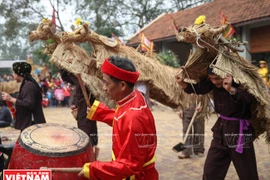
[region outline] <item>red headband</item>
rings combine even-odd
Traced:
[[[110,59],[106,58],[108,59],[105,59],[101,69],[103,74],[104,73],[107,74],[120,80],[121,80],[135,84],[137,81],[139,77],[140,73],[136,71],[137,72],[133,72],[122,69],[114,65],[108,61]]]

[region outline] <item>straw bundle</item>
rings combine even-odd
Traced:
[[[224,78],[228,74],[232,75],[235,82],[241,84],[242,88],[244,88],[258,100],[256,107],[253,107],[252,112],[256,112],[251,119],[251,121],[256,130],[257,136],[258,136],[264,132],[268,133],[266,137],[268,142],[270,142],[270,109],[269,94],[268,89],[265,85],[263,80],[257,72],[257,68],[244,59],[239,57],[237,57],[231,54],[227,54],[226,56],[220,53],[216,63],[213,67],[214,67],[214,73]]]
[[[207,52],[207,49],[197,48],[199,47],[194,47],[194,49],[190,54],[185,65],[181,67],[179,73],[178,71],[177,76],[182,78],[187,82],[194,83],[198,82],[202,79],[206,77],[207,77],[207,69],[209,65],[213,60],[215,58],[216,54],[212,54]]]
[[[90,67],[88,70],[88,74],[99,74],[96,72],[98,69],[99,73],[101,65],[105,59],[111,56],[117,55],[131,59],[134,63],[137,69],[140,73],[140,77],[139,80],[144,82],[148,84],[150,88],[150,97],[156,100],[165,105],[175,108],[179,105],[180,97],[182,90],[176,82],[174,77],[178,70],[174,68],[161,64],[157,59],[150,58],[143,55],[138,52],[134,48],[126,46],[121,45],[116,41],[117,45],[110,39],[103,36],[99,35],[94,32],[90,30],[84,30],[85,26],[81,26],[80,29],[76,30],[74,34],[70,33],[64,34],[62,38],[65,43],[82,43],[86,41],[92,45],[93,49],[90,59],[96,62],[97,68]],[[64,59],[58,58],[57,61],[64,61]],[[56,59],[51,61],[56,63]],[[83,33],[88,31],[88,34]],[[58,51],[58,49],[55,50]]]
[[[102,81],[101,79],[88,73],[88,70],[91,66],[91,62],[93,62],[89,57],[84,49],[79,46],[74,44],[75,43],[60,43],[55,50],[51,57],[50,62],[55,64],[59,67],[64,69],[69,72],[73,73],[74,75],[79,74],[81,74],[83,82],[85,83],[90,92],[94,95],[96,99],[101,101],[105,103],[107,105],[111,107],[114,107],[114,103],[110,101],[102,86],[103,86]],[[94,69],[94,63],[92,63]],[[97,73],[97,68],[96,71]]]
[[[54,30],[52,29],[52,25],[51,21],[44,21],[38,26],[37,30],[29,33],[29,40],[32,42],[37,40],[41,40],[46,41],[52,39],[54,43],[47,45],[46,43],[44,53],[51,56],[50,62],[56,64],[60,68],[62,68],[75,75],[79,73],[82,75],[82,78],[90,92],[99,100],[103,102],[110,107],[114,107],[114,102],[110,100],[107,96],[107,94],[103,91],[102,86],[102,81],[98,78],[94,76],[87,74],[91,66],[95,68],[95,62],[90,59],[87,53],[84,49],[79,46],[72,43],[61,43],[62,41],[60,38],[59,32],[54,33]]]
[[[84,24],[72,32],[63,32],[59,42],[58,40],[59,36],[57,36],[57,46],[52,55],[51,56],[50,62],[54,63],[61,68],[63,68],[74,74],[81,73],[90,74],[92,78],[83,78],[83,80],[94,95],[98,97],[101,96],[104,102],[105,98],[99,93],[103,91],[99,87],[100,81],[92,77],[94,76],[101,78],[101,73],[100,68],[105,58],[116,55],[128,58],[132,60],[141,74],[139,80],[147,83],[150,88],[150,97],[160,102],[165,105],[175,108],[179,105],[180,96],[183,91],[177,84],[174,76],[178,69],[160,64],[158,60],[144,56],[138,52],[133,48],[118,44],[118,42],[106,37],[97,34],[89,29],[88,30],[88,25]],[[34,40],[40,39],[45,40],[53,35],[49,29],[49,24],[45,25],[44,22],[38,27],[38,30],[31,33],[29,39]],[[82,43],[87,42],[93,47],[93,51],[89,58],[85,50],[76,44]]]
[[[52,55],[50,59],[50,63],[51,62],[62,68],[66,69],[66,70],[75,74],[82,73],[87,73],[88,71],[88,69],[92,61],[90,59],[87,53],[84,49],[77,45],[73,43],[64,43],[66,44],[60,43],[55,50]]]
[[[197,82],[207,76],[206,68],[210,65],[213,67],[215,73],[223,78],[228,74],[232,75],[235,82],[241,84],[241,88],[244,88],[257,99],[258,103],[252,108],[254,113],[251,119],[251,122],[254,126],[258,137],[262,133],[266,132],[266,141],[270,144],[270,100],[268,90],[262,79],[257,72],[257,68],[234,52],[238,51],[240,50],[224,40],[220,34],[224,29],[224,27],[213,29],[210,25],[204,24],[201,25],[197,25],[186,28],[182,28],[177,36],[178,41],[190,43],[194,45],[194,51],[190,55],[186,64],[181,69],[177,76],[184,77],[186,81],[193,82]],[[211,63],[215,61],[215,65]]]
[[[29,41],[32,42],[37,40],[41,40],[45,41],[50,39],[52,41],[51,44],[46,44],[45,47],[44,53],[50,55],[52,54],[59,43],[61,43],[60,37],[61,33],[60,32],[56,33],[55,31],[56,31],[53,26],[53,23],[49,20],[45,20],[39,25],[36,31],[33,31],[29,32],[28,37]]]
[[[95,76],[91,76],[91,75],[85,73],[81,73],[81,76],[83,81],[88,88],[92,95],[93,94],[95,96],[96,100],[98,100],[106,104],[108,107],[113,108],[115,107],[115,105],[114,101],[109,98],[108,99],[108,94],[103,89],[103,84],[102,80]]]
[[[8,82],[0,82],[0,92],[6,92],[10,94],[12,94],[20,91],[18,90],[20,89],[21,83],[19,83],[16,81],[10,81]]]

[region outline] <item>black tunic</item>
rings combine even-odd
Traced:
[[[208,180],[225,179],[231,161],[234,163],[239,179],[252,180],[257,180],[258,176],[255,153],[254,151],[253,142],[255,135],[254,129],[251,123],[248,127],[248,129],[243,131],[244,141],[244,149],[242,153],[235,152],[238,143],[240,120],[226,120],[219,117],[212,129],[213,133],[213,137],[204,166],[204,170],[203,179]],[[233,84],[234,87],[237,87],[237,91],[235,95],[231,95],[223,88],[217,88],[209,79],[205,79],[193,86],[197,94],[206,94],[213,90],[215,111],[219,114],[227,117],[245,120],[249,120],[252,115],[251,106],[256,103],[256,99],[246,91],[238,87],[240,85]],[[194,93],[193,89],[190,84],[183,90],[188,93]]]
[[[91,142],[92,146],[96,146],[98,143],[97,130],[97,126],[96,121],[93,121],[86,118],[87,114],[87,105],[81,88],[77,77],[70,73],[64,70],[61,70],[61,76],[63,80],[70,83],[71,84],[76,86],[76,106],[78,111],[77,120],[77,124],[78,128],[85,132],[89,137]],[[95,101],[95,97],[91,94],[90,99],[90,104],[91,104]],[[88,94],[90,93],[88,92],[87,92]]]
[[[31,126],[32,122],[32,117],[34,121],[34,124],[45,123],[46,123],[46,121],[43,112],[42,105],[42,101],[40,93],[40,91],[36,85],[32,82],[30,81],[26,81],[19,94],[15,105],[16,107],[16,118],[15,129],[23,130],[28,127]]]

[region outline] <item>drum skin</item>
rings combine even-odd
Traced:
[[[56,124],[52,124],[46,123],[31,126],[23,130],[14,148],[9,166],[9,169],[39,169],[40,167],[55,168],[83,167],[84,164],[88,162],[93,162],[95,159],[92,147],[89,140],[88,136],[84,132],[77,128],[64,125]],[[86,178],[82,177],[78,177],[78,173],[72,173],[52,172],[52,180],[85,180]]]

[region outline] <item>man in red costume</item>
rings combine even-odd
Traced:
[[[115,101],[117,105],[116,109],[110,109],[100,102],[95,101],[87,115],[88,118],[107,123],[109,125],[113,127],[112,142],[112,162],[103,162],[97,161],[85,164],[82,171],[78,174],[84,176],[92,180],[103,180],[107,179],[114,180],[150,180],[158,180],[158,173],[155,167],[155,152],[157,143],[155,123],[153,116],[144,98],[141,93],[134,89],[134,85],[137,81],[139,77],[139,72],[137,72],[133,63],[128,59],[117,56],[113,56],[105,60],[102,66],[104,89],[108,94]]]

